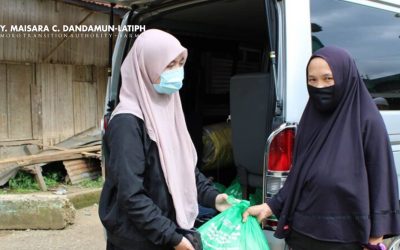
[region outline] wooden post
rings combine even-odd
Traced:
[[[42,173],[42,169],[40,165],[36,165],[35,164],[34,169],[35,178],[39,186],[42,191],[47,191],[47,187],[44,180]]]

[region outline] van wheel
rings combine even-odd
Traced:
[[[400,238],[398,235],[397,237],[389,238],[384,240],[384,244],[386,245],[388,250],[400,250]]]

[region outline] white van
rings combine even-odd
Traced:
[[[291,151],[295,137],[296,127],[308,99],[305,70],[307,61],[314,50],[326,45],[335,45],[347,49],[354,57],[360,72],[373,98],[377,100],[391,140],[396,167],[400,169],[400,0],[211,0],[132,0],[132,10],[123,18],[122,25],[145,25],[146,29],[158,28],[174,34],[189,51],[189,57],[185,69],[184,87],[180,92],[189,130],[196,145],[197,131],[196,126],[222,122],[231,114],[233,151],[237,169],[244,192],[262,186],[264,199],[268,198],[282,186],[291,164]],[[120,65],[135,40],[135,35],[122,32],[118,37],[113,56],[112,72],[107,93],[105,117],[109,115],[118,102],[118,92],[120,84]],[[274,221],[269,221],[264,227],[272,249],[286,249],[285,243],[272,237]],[[390,249],[400,249],[400,239],[390,240]]]

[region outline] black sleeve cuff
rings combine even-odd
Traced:
[[[214,190],[210,190],[207,194],[204,200],[204,204],[201,205],[203,205],[210,208],[216,209],[215,204],[216,198],[219,193],[216,189]]]
[[[386,213],[372,214],[371,219],[371,229],[370,236],[373,237],[389,236],[398,235],[400,234],[400,211],[396,210],[398,211],[386,211]]]
[[[281,210],[281,204],[278,200],[278,197],[274,196],[274,197],[270,199],[266,202],[268,206],[269,206],[273,213],[277,218],[279,218]]]
[[[170,241],[169,244],[171,248],[173,248],[177,246],[181,241],[183,237],[184,236],[175,232],[172,236]]]

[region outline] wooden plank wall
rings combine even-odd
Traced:
[[[32,108],[31,89],[33,82],[33,67],[29,64],[0,64],[0,75],[1,73],[0,82],[1,96],[0,101],[1,105],[0,112],[1,121],[0,119],[0,136],[1,140],[9,141],[10,140],[28,140],[33,139],[33,126],[37,126],[32,124]]]
[[[97,87],[93,80],[93,76],[94,72],[92,67],[83,66],[79,67],[74,67],[73,76],[73,89],[74,93],[73,97],[74,121],[74,130],[75,134],[76,134],[91,128],[96,127],[97,112]]]
[[[9,139],[13,139],[24,140],[33,138],[32,127],[31,100],[30,90],[33,80],[33,71],[31,65],[11,64],[7,65],[7,98],[9,113],[8,119],[9,135]]]
[[[103,67],[66,65],[60,64],[39,64],[35,65],[15,64],[0,64],[0,142],[30,140],[43,140],[44,145],[52,145],[88,129],[99,127],[100,120],[103,114],[105,93],[107,78],[107,69]]]
[[[7,61],[39,62],[46,63],[56,63],[82,65],[100,65],[105,66],[108,62],[108,37],[88,38],[73,38],[67,39],[46,61],[45,59],[57,45],[59,45],[64,37],[44,38],[11,37],[10,31],[6,33],[0,33],[0,60]],[[9,30],[11,25],[49,25],[50,30],[52,25],[57,25],[59,29],[64,25],[77,25],[92,11],[54,0],[2,0],[0,11],[0,24],[6,25]],[[109,15],[97,12],[92,14],[81,24],[86,25],[109,25]],[[114,23],[118,24],[120,20],[116,18]]]
[[[42,107],[43,141],[45,145],[53,145],[65,139],[88,129],[99,127],[99,123],[103,112],[99,113],[99,109],[103,110],[105,92],[104,94],[98,94],[99,90],[104,91],[107,77],[104,73],[95,80],[93,75],[100,72],[107,72],[106,68],[102,67],[44,64],[38,65],[37,82],[40,82],[42,86]]]
[[[103,114],[107,79],[108,49],[108,38],[70,38],[63,41],[63,38],[41,38],[1,37],[7,33],[0,33],[0,158],[5,158],[23,153],[30,144],[54,145],[60,141],[90,128],[99,127],[100,121]],[[81,24],[85,25],[108,24],[109,18],[108,14],[95,13],[85,9],[54,0],[4,0],[0,9],[0,24],[6,25],[8,29],[13,25],[56,25],[60,28],[64,25],[78,25],[85,17],[89,17]],[[120,20],[116,17],[114,22],[117,26]],[[56,51],[50,52],[59,45]]]
[[[8,139],[8,112],[7,95],[7,91],[6,70],[6,65],[4,64],[0,64],[0,140],[3,140]]]
[[[62,140],[74,135],[73,124],[73,108],[72,101],[73,97],[72,84],[72,75],[73,65],[38,64],[37,67],[37,82],[41,84],[42,96],[42,109],[43,143],[46,145],[53,145]]]

